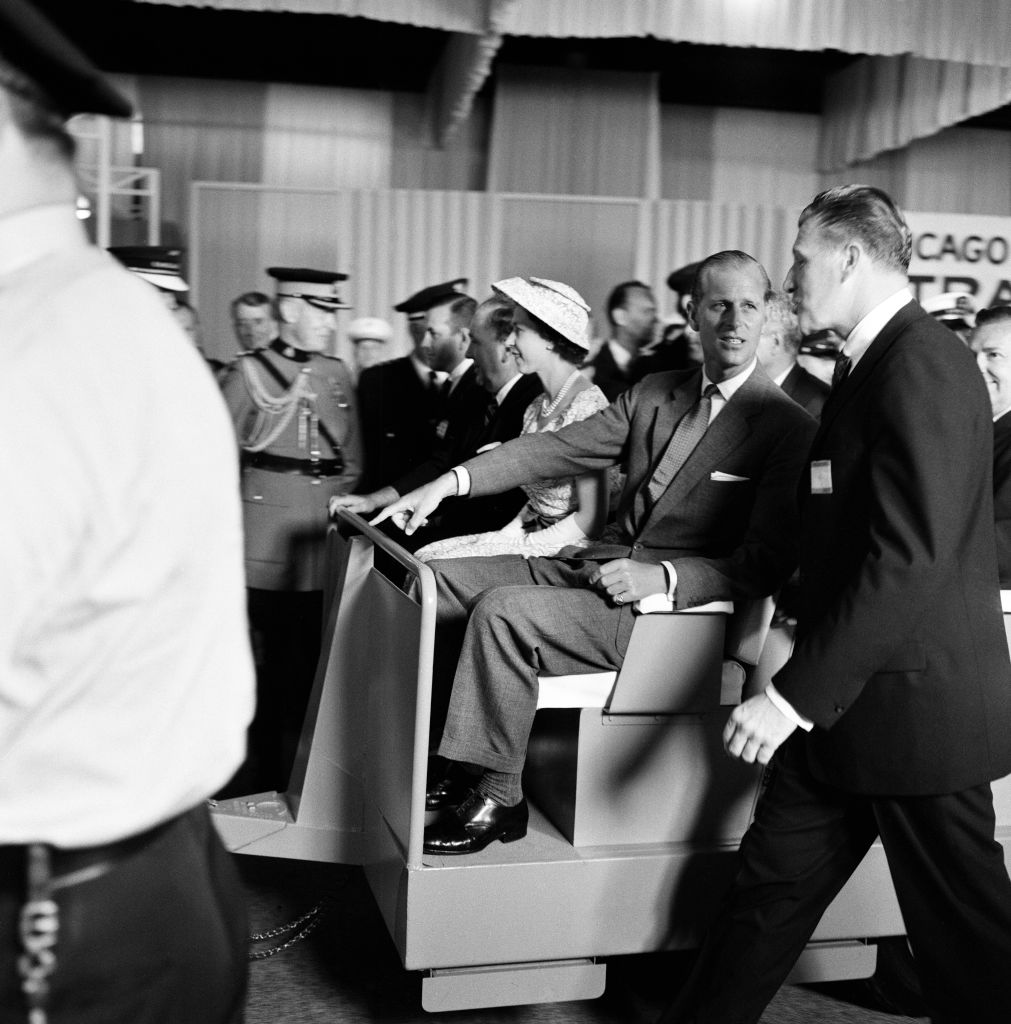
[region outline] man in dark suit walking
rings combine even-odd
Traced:
[[[797,358],[802,338],[796,315],[792,309],[792,303],[782,293],[777,293],[768,301],[766,320],[758,346],[758,358],[768,375],[796,402],[816,419],[820,418],[822,408],[830,390],[829,385],[800,366]]]
[[[527,435],[468,462],[389,507],[383,517],[395,516],[412,533],[449,494],[488,494],[528,481],[578,475],[627,462],[627,478],[615,520],[596,542],[568,557],[457,559],[430,563],[439,584],[439,644],[462,632],[462,647],[439,753],[451,761],[484,769],[472,793],[459,768],[433,787],[428,806],[456,807],[453,814],[426,830],[425,849],[430,853],[457,854],[477,851],[493,841],[519,839],[526,833],[527,809],[519,784],[536,703],[538,675],[614,669],[621,665],[632,630],[634,602],[654,595],[667,596],[679,610],[719,599],[754,597],[771,593],[790,575],[796,560],[796,487],[816,424],[770,381],[754,357],[770,283],[764,269],[750,256],[737,251],[720,253],[701,264],[693,294],[692,320],[702,337],[706,360],[703,371],[655,375],[620,396],[609,408],[557,432]]]
[[[973,357],[959,340],[923,312],[906,290],[911,234],[891,199],[878,189],[848,185],[819,194],[802,213],[786,290],[794,296],[803,332],[830,327],[846,338],[832,394],[826,404],[802,489],[801,592],[796,649],[769,689],[734,709],[723,737],[730,756],[771,764],[767,784],[741,848],[738,875],[689,981],[663,1017],[663,1022],[757,1022],[827,907],[877,837],[881,837],[934,1024],[1011,1021],[1011,888],[995,829],[990,782],[1011,771],[1011,674],[998,594],[991,481],[991,412]]]

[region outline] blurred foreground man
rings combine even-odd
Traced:
[[[755,1022],[788,974],[824,911],[880,835],[933,1023],[1011,1021],[1011,888],[995,829],[990,782],[1011,771],[1011,675],[998,590],[993,523],[991,407],[970,351],[912,300],[906,284],[912,239],[902,216],[885,192],[864,186],[844,186],[822,193],[803,211],[785,289],[794,296],[803,333],[830,327],[846,339],[803,484],[799,619],[795,651],[768,689],[735,709],[723,737],[730,756],[770,764],[767,783],[741,848],[738,875],[687,984],[661,1020],[665,1022]]]
[[[64,118],[77,110],[126,116],[130,107],[65,39],[22,0],[0,0],[0,341],[7,392],[0,408],[0,473],[6,483],[0,510],[0,984],[0,1021],[211,1024],[241,1020],[245,989],[245,918],[242,888],[209,820],[205,802],[240,762],[253,695],[242,586],[241,527],[233,437],[216,385],[155,291],[88,244],[74,210],[77,190]]]

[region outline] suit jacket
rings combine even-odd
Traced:
[[[364,474],[359,486],[360,492],[367,493],[390,484],[430,457],[435,444],[434,419],[436,408],[436,395],[418,376],[410,356],[406,356],[362,370],[358,383],[358,397],[364,452]]]
[[[994,509],[997,545],[997,556],[1000,585],[1002,589],[1011,589],[1011,415],[1006,414],[994,423],[994,446],[993,461],[994,483]]]
[[[626,463],[627,476],[614,521],[597,541],[580,551],[578,557],[595,563],[621,557],[652,562],[672,560],[678,575],[676,603],[680,609],[715,600],[762,596],[774,592],[789,576],[796,564],[797,532],[796,488],[817,424],[757,367],[707,430],[691,457],[651,509],[645,490],[679,420],[699,398],[701,372],[656,374],[636,385],[605,410],[554,433],[527,435],[465,464],[471,476],[471,493],[477,496],[524,482],[572,476]]]
[[[817,727],[791,738],[790,747],[802,749],[816,777],[852,792],[894,795],[950,793],[1011,772],[1011,672],[998,592],[994,531],[992,468],[992,419],[987,392],[972,355],[960,341],[911,302],[892,318],[827,402],[811,453],[813,469],[803,480],[798,642],[793,656],[773,681],[785,698]]]
[[[484,428],[485,416],[491,397],[478,382],[475,365],[470,365],[442,404],[435,428],[436,438],[428,458],[407,468],[399,477],[392,481],[392,486],[402,495],[429,482],[459,463],[477,448],[476,442]]]
[[[402,533],[393,534],[401,545],[413,550],[438,539],[495,530],[509,523],[526,503],[527,494],[518,487],[503,492],[470,499],[450,499],[441,506],[430,526],[421,529],[408,538]],[[508,441],[518,436],[522,428],[524,411],[544,392],[537,374],[526,374],[514,385],[474,441],[473,447],[465,453],[465,458],[473,457],[478,449],[489,444]]]
[[[783,391],[816,419],[820,418],[822,409],[830,391],[830,386],[796,363],[781,384]]]
[[[630,372],[626,372],[620,369],[615,361],[607,342],[605,342],[592,360],[588,362],[587,367],[592,369],[592,374],[586,374],[602,391],[609,402],[613,402],[616,398],[630,387],[632,382]]]

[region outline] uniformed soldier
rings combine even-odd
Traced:
[[[262,787],[279,788],[287,779],[319,653],[328,499],[353,489],[361,470],[360,438],[350,373],[343,361],[327,354],[334,332],[335,310],[349,307],[339,299],[334,285],[347,275],[327,271],[273,267],[267,271],[275,280],[279,337],[267,348],[241,354],[221,384],[241,448],[246,570],[251,625],[258,657],[258,708],[250,738],[252,759],[247,771]]]

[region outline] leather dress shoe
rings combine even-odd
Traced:
[[[426,792],[426,812],[456,807],[462,803],[477,783],[481,775],[468,772],[460,763],[449,761],[441,779],[429,786]]]
[[[497,839],[505,843],[521,839],[527,834],[528,808],[525,797],[515,806],[505,806],[474,791],[454,811],[425,829],[423,849],[425,853],[439,855],[455,855],[473,853],[481,850]]]

